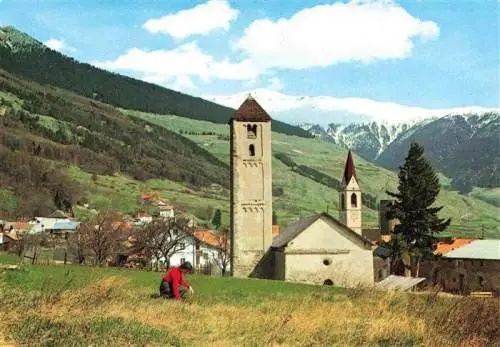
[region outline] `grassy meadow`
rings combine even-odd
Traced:
[[[500,220],[497,206],[491,203],[500,196],[500,190],[496,189],[487,190],[475,188],[471,194],[464,195],[449,189],[449,179],[440,174],[442,187],[438,202],[444,206],[441,216],[452,218],[452,226],[447,234],[459,237],[472,237],[483,236],[493,238],[500,238]],[[279,223],[285,225],[289,222],[316,212],[327,210],[335,216],[338,209],[338,194],[336,190],[320,184],[293,171],[278,160],[273,157],[273,183],[284,189],[284,194],[273,199],[273,207],[278,215]],[[273,132],[273,153],[286,153],[298,164],[306,165],[336,178],[340,178],[344,167],[347,151],[333,144],[315,139],[308,139]],[[175,116],[157,115],[127,110],[120,110],[131,117],[138,117],[152,123],[182,134],[206,149],[223,161],[229,164],[229,142],[227,138],[230,126]],[[398,178],[395,173],[377,166],[355,155],[355,164],[363,191],[371,193],[381,199],[387,198],[385,191],[397,191]],[[378,216],[376,211],[363,207],[363,222],[366,227],[377,226]],[[209,133],[216,135],[202,135]]]
[[[187,276],[196,291],[186,305],[153,297],[161,278],[161,273],[121,269],[68,266],[25,266],[20,270],[7,270],[0,274],[0,320],[0,345],[5,346],[256,346],[479,346],[495,346],[500,340],[495,323],[498,316],[498,303],[495,299],[463,298],[396,293],[384,293],[361,289],[345,289],[265,280]],[[2,256],[0,263],[8,257]]]

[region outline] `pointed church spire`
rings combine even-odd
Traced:
[[[353,176],[357,179],[356,177],[356,173],[354,164],[351,151],[349,150],[345,166],[344,172],[343,179],[346,185],[350,181]]]

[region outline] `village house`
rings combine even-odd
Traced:
[[[133,223],[137,226],[143,226],[147,224],[152,223],[153,219],[153,216],[148,213],[144,212],[139,212],[136,214],[135,223]]]
[[[174,218],[175,214],[175,207],[171,205],[159,205],[159,213],[160,217],[165,218]]]
[[[436,260],[428,263],[423,266],[421,272],[423,276],[427,278],[427,285],[439,285],[443,291],[462,293],[468,293],[476,291],[485,292],[495,292],[497,296],[500,295],[500,240],[482,240],[459,239],[444,247],[442,243],[440,248],[438,244],[438,252],[443,255]]]
[[[19,234],[19,230],[25,228],[18,224],[22,223],[10,223],[0,220],[0,250],[6,251],[10,251],[19,250],[18,247],[20,243],[21,239]]]
[[[220,265],[223,254],[228,249],[224,250],[225,243],[221,236],[217,235],[214,231],[201,229],[197,229],[191,234],[186,234],[179,239],[178,250],[169,258],[169,264],[171,267],[180,265],[185,262],[189,261],[196,270],[210,274],[220,274],[222,270]],[[166,261],[163,258],[158,260],[165,265]]]
[[[31,224],[31,228],[29,231],[30,234],[45,233],[63,235],[70,233],[76,232],[80,223],[69,218],[40,217],[35,217],[28,223]]]

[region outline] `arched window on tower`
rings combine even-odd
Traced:
[[[342,192],[341,196],[341,200],[340,202],[341,208],[340,206],[341,210],[345,210],[345,196]]]
[[[253,124],[248,124],[247,127],[247,138],[251,139],[255,139],[257,136],[257,125]]]
[[[249,155],[253,157],[254,155],[255,157],[255,147],[252,143],[249,147]]]
[[[357,197],[356,193],[352,193],[351,198],[351,206],[353,207],[357,207]]]

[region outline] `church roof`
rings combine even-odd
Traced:
[[[304,219],[299,220],[290,224],[278,235],[273,239],[272,246],[273,248],[277,248],[285,246],[320,218],[326,218],[350,234],[351,234],[365,245],[370,250],[371,242],[348,227],[327,213],[324,212],[316,214]]]
[[[351,151],[349,150],[345,166],[343,177],[343,181],[347,184],[353,176],[357,179],[356,174],[356,172],[352,156]]]
[[[232,119],[237,121],[256,122],[267,122],[272,120],[268,114],[250,94],[247,98],[236,111]]]

